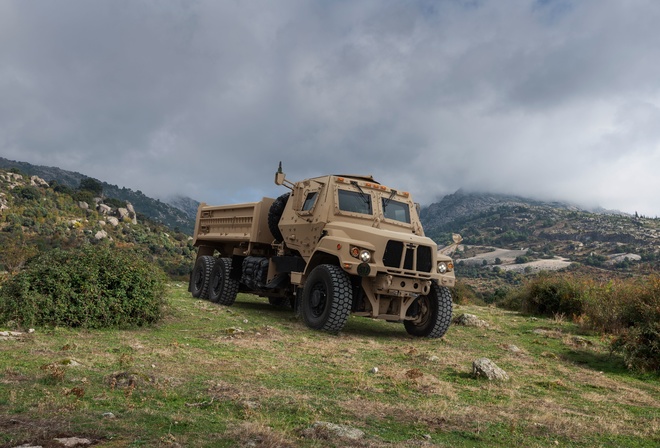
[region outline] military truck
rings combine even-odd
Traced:
[[[276,199],[264,198],[260,202],[215,206],[200,204],[197,214],[193,242],[198,249],[195,265],[190,278],[189,290],[194,298],[202,298],[225,305],[233,305],[239,292],[248,292],[268,299],[272,305],[293,307],[308,327],[335,333],[341,331],[351,314],[394,322],[402,322],[409,335],[437,338],[444,336],[451,322],[452,300],[449,288],[455,284],[454,266],[451,257],[439,253],[433,240],[424,236],[417,208],[409,193],[380,184],[370,175],[327,175],[293,183],[287,180],[280,163],[274,182],[291,190]]]

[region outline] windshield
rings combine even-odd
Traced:
[[[372,209],[371,195],[364,193],[339,189],[338,194],[339,209],[342,211],[363,214],[369,215],[373,214]]]
[[[411,223],[409,205],[406,203],[389,199],[387,198],[382,198],[382,203],[384,216],[386,219],[390,219],[409,224]]]

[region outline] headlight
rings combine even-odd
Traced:
[[[355,246],[351,246],[349,251],[351,256],[358,259],[363,262],[365,263],[369,263],[370,262],[372,257],[370,251],[365,249],[361,249],[361,248]]]
[[[359,258],[362,262],[367,263],[371,260],[371,253],[367,250],[362,250],[361,252],[360,250]]]
[[[437,269],[439,273],[446,273],[448,270],[447,264],[444,262],[438,262]]]

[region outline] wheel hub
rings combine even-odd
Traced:
[[[311,299],[311,304],[313,308],[317,308],[318,307],[322,304],[323,300],[323,292],[318,290],[314,290],[312,294]]]

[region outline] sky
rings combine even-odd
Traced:
[[[290,181],[327,174],[371,174],[383,185],[411,192],[415,200],[426,206],[459,189],[518,195],[660,217],[660,2],[656,0],[271,0],[254,1],[218,0],[0,0],[0,157],[70,170],[163,199],[175,193],[213,204],[253,201],[287,192],[272,181],[280,160]]]

